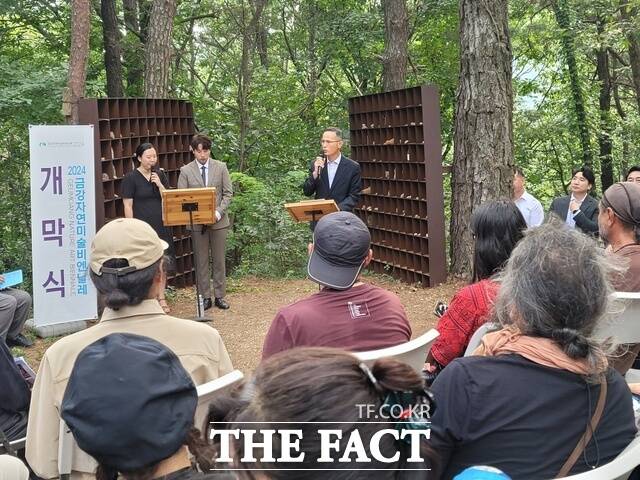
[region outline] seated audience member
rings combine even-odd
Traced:
[[[28,412],[30,397],[30,391],[29,386],[16,366],[12,355],[5,343],[0,340],[0,431],[9,441],[13,441],[22,438],[26,436]]]
[[[640,183],[622,182],[613,185],[605,191],[600,202],[598,220],[600,237],[609,244],[608,251],[626,261],[628,267],[623,276],[614,277],[612,281],[614,290],[622,292],[640,292]],[[640,350],[640,344],[630,345],[622,346],[621,351],[612,358],[612,366],[624,375],[631,366]]]
[[[602,348],[591,338],[596,326],[607,310],[611,288],[608,279],[612,269],[610,261],[591,239],[573,230],[550,223],[529,231],[515,249],[500,278],[501,284],[495,307],[496,319],[504,326],[503,330],[487,334],[473,356],[457,359],[444,369],[433,384],[433,392],[439,405],[432,419],[431,444],[439,454],[444,465],[444,478],[451,478],[468,466],[482,464],[498,468],[514,479],[548,479],[579,473],[610,462],[632,441],[636,432],[630,392],[623,378],[609,366]],[[566,255],[567,250],[578,254]],[[587,439],[584,450],[582,438]]]
[[[29,415],[26,454],[27,461],[38,476],[48,479],[58,476],[57,454],[58,448],[59,411],[66,384],[79,352],[88,345],[109,334],[119,332],[148,336],[165,345],[175,353],[196,384],[200,384],[217,378],[233,370],[230,359],[218,331],[206,325],[165,315],[157,300],[158,289],[162,286],[162,267],[164,251],[167,247],[148,223],[135,219],[118,219],[110,222],[100,229],[91,244],[90,263],[90,277],[99,293],[103,296],[106,307],[98,324],[85,330],[60,339],[47,350],[41,361],[33,389]],[[72,478],[93,478],[96,462],[77,448],[73,453]]]
[[[629,182],[633,182],[640,183],[640,165],[633,165],[629,170],[627,174],[626,181]]]
[[[155,479],[178,480],[233,477],[199,473],[192,468],[189,453],[194,456],[203,471],[210,471],[214,464],[213,452],[193,425],[197,401],[196,387],[176,355],[164,345],[148,337],[122,333],[114,333],[101,338],[83,349],[78,355],[65,391],[61,407],[61,414],[80,448],[98,462],[96,480],[113,480],[119,475],[126,480]]]
[[[280,309],[273,321],[263,344],[263,360],[276,353],[298,346],[321,346],[342,348],[353,351],[364,351],[398,345],[409,340],[411,336],[411,328],[400,299],[394,294],[379,287],[363,283],[359,279],[360,272],[371,262],[370,234],[365,224],[351,212],[336,212],[325,216],[319,221],[314,231],[313,244],[309,246],[308,274],[310,279],[325,287],[321,291]]]
[[[498,285],[493,276],[500,271],[508,259],[514,247],[522,237],[527,226],[521,213],[513,202],[505,200],[484,203],[474,211],[471,220],[471,228],[474,238],[473,269],[472,283],[458,291],[436,327],[440,334],[430,350],[427,360],[432,377],[457,357],[462,356],[474,332],[489,318],[494,300],[498,290]]]
[[[0,341],[5,341],[9,347],[28,347],[34,343],[21,333],[28,316],[31,305],[31,297],[27,292],[13,288],[0,289]],[[4,277],[0,274],[0,284],[4,283]]]
[[[0,480],[29,480],[29,470],[19,458],[6,454],[2,454],[0,457]]]
[[[236,397],[223,399],[210,406],[209,422],[227,421],[233,424],[216,424],[216,428],[239,429],[256,428],[256,421],[269,426],[264,428],[290,428],[291,423],[302,433],[296,449],[305,456],[301,463],[279,462],[249,462],[241,460],[247,453],[242,437],[231,441],[230,450],[239,479],[266,478],[282,480],[299,479],[312,480],[330,478],[334,480],[403,479],[420,479],[431,478],[425,469],[435,466],[434,456],[425,439],[426,431],[416,437],[397,440],[388,433],[380,435],[380,430],[428,430],[428,412],[433,410],[431,395],[426,391],[421,376],[408,365],[390,358],[379,359],[369,368],[350,353],[335,349],[318,347],[307,347],[283,352],[263,361]],[[318,461],[322,454],[319,430],[338,429],[342,434],[342,441],[338,451],[331,450],[332,463],[322,463]],[[358,433],[366,454],[373,461],[365,463],[356,463],[352,452],[350,461],[341,463],[336,460],[343,455],[349,435],[354,431]],[[370,447],[372,436],[379,435],[380,455],[390,459],[397,455],[396,460],[386,464],[373,457]],[[281,452],[281,436],[273,436],[273,452]],[[413,447],[422,461],[406,463]],[[270,469],[266,475],[258,477],[250,469]],[[390,411],[412,413],[406,416],[389,416]],[[342,470],[328,472],[317,469],[328,467]],[[288,471],[288,467],[299,471]],[[386,419],[377,414],[382,412]]]
[[[516,167],[513,182],[513,195],[512,197],[514,202],[522,214],[528,227],[540,226],[544,220],[544,211],[540,202],[532,195],[526,191],[525,178],[522,168]]]
[[[597,234],[598,230],[598,224],[597,220],[598,212],[598,201],[589,194],[595,186],[595,176],[593,172],[589,167],[584,166],[572,171],[572,179],[570,185],[571,194],[566,196],[556,198],[552,202],[550,208],[550,212],[558,217],[570,228],[576,228],[586,234],[593,235]]]

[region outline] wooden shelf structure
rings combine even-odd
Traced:
[[[361,166],[363,186],[369,193],[363,194],[361,203],[354,211],[369,227],[372,237],[373,260],[370,268],[379,273],[387,273],[407,283],[419,283],[427,288],[446,281],[446,265],[440,127],[439,94],[434,86],[420,86],[406,89],[349,98],[349,111],[351,155]]]
[[[96,192],[96,228],[98,229],[110,220],[124,216],[124,208],[121,196],[121,185],[124,175],[136,168],[135,150],[140,143],[149,142],[153,144],[158,154],[158,166],[164,169],[172,188],[176,188],[180,167],[193,160],[188,146],[195,131],[192,103],[183,100],[139,98],[93,98],[80,100],[79,107],[80,124],[94,124],[95,145],[96,185],[103,185]],[[194,262],[190,234],[185,227],[171,227],[176,255],[176,274],[169,279],[171,284],[180,287],[192,285],[195,279]]]

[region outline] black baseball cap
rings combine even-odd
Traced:
[[[197,392],[193,382],[175,354],[164,345],[148,337],[123,333],[114,333],[98,340],[82,350],[76,360],[66,388],[61,407],[61,416],[69,427],[79,447],[93,457],[104,466],[117,471],[129,471],[152,465],[174,454],[186,442],[186,438],[193,425],[195,411],[197,404]]]
[[[320,284],[338,290],[346,290],[354,284],[361,270],[370,247],[371,238],[367,226],[355,214],[348,212],[335,212],[322,217],[317,224],[314,231],[313,240],[314,249],[308,260],[308,274],[311,279]]]

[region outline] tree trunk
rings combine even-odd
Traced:
[[[153,0],[149,22],[148,38],[145,47],[145,69],[144,74],[145,94],[146,98],[167,98],[169,89],[169,79],[171,60],[171,37],[173,26],[173,22],[176,12],[176,0]]]
[[[255,20],[255,47],[259,56],[261,66],[267,69],[269,65],[267,50],[267,30],[262,19],[263,13],[267,0],[253,0],[254,16]]]
[[[502,197],[509,197],[513,175],[513,125],[512,54],[508,26],[508,0],[460,0],[460,68],[455,117],[454,156],[452,183],[451,255],[453,272],[457,274],[470,274],[473,247],[470,216],[475,207],[486,201]]]
[[[625,24],[623,28],[625,29],[628,45],[629,60],[631,68],[632,80],[636,96],[636,100],[638,108],[638,112],[640,112],[640,35],[634,25],[633,22],[637,14],[637,8],[629,8],[629,0],[621,0],[620,14]]]
[[[567,66],[573,100],[577,126],[580,135],[582,152],[582,160],[584,165],[592,166],[592,156],[590,139],[581,81],[579,77],[574,40],[574,32],[571,27],[567,3],[567,0],[553,0],[551,4],[558,24],[561,31],[561,40],[563,52]]]
[[[124,21],[127,28],[124,45],[123,54],[124,63],[126,67],[126,76],[127,94],[130,96],[141,96],[143,93],[143,70],[142,66],[144,62],[144,46],[141,40],[141,32],[138,17],[138,6],[136,0],[123,0]]]
[[[601,168],[601,182],[603,191],[613,184],[612,140],[611,136],[612,128],[610,115],[611,105],[611,83],[609,71],[609,59],[607,47],[604,43],[603,37],[605,30],[605,20],[601,17],[597,22],[597,29],[600,39],[600,46],[596,52],[597,58],[597,74],[600,86],[599,101],[599,106],[600,126],[598,135],[599,153]]]
[[[115,0],[101,0],[101,14],[103,29],[103,39],[105,51],[104,57],[107,85],[107,97],[123,97],[124,93],[122,81],[122,70],[120,40],[120,34],[118,25]]]
[[[85,88],[89,47],[90,21],[90,4],[89,0],[71,0],[71,6],[72,10],[71,17],[71,39],[68,78],[67,86],[63,94],[63,112],[66,122],[72,124],[78,124],[79,120],[78,113],[78,100],[83,97]]]
[[[383,0],[382,3],[384,15],[385,31],[385,48],[382,59],[383,69],[383,87],[384,91],[401,89],[405,87],[408,56],[408,50],[409,26],[407,10],[405,0]]]

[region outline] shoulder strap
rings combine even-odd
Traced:
[[[570,456],[568,458],[560,470],[556,478],[561,478],[566,476],[573,467],[579,457],[583,452],[588,444],[601,418],[605,406],[607,391],[607,386],[606,377],[603,375],[600,382],[600,393],[593,416],[587,427]]]

